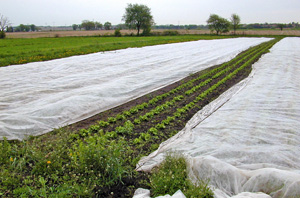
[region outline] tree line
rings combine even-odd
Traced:
[[[77,29],[82,30],[80,29],[88,30],[102,30],[104,28],[105,30],[109,30],[112,29],[112,24],[109,22],[105,22],[104,25],[102,23],[98,22],[96,22],[88,20],[83,20],[81,24],[73,24],[72,26],[73,30],[79,30]]]
[[[137,29],[137,34],[139,37],[141,30],[143,35],[150,35],[151,30],[152,28],[157,29],[209,29],[217,34],[227,33],[231,28],[235,34],[237,29],[249,29],[272,28],[279,28],[283,31],[283,28],[300,28],[299,23],[281,24],[267,24],[269,23],[262,24],[254,23],[256,24],[241,25],[241,21],[240,17],[236,14],[232,14],[229,20],[220,16],[215,14],[211,14],[206,22],[207,22],[207,25],[155,25],[153,17],[151,13],[151,9],[145,5],[139,4],[128,4],[125,9],[125,13],[122,18],[125,23],[114,27],[119,31],[121,29]],[[19,26],[15,27],[10,26],[8,18],[0,14],[0,38],[5,38],[5,32],[21,32],[36,31],[40,29],[33,24],[29,25],[20,24]],[[73,30],[103,30],[101,29],[109,30],[113,28],[112,24],[109,22],[101,23],[88,20],[84,20],[81,24],[73,24],[72,26]]]

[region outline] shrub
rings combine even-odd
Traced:
[[[164,161],[158,168],[154,169],[153,173],[150,177],[150,183],[152,190],[153,196],[158,196],[168,194],[173,194],[180,189],[188,197],[209,198],[213,198],[213,193],[212,191],[205,182],[199,180],[199,182],[195,185],[188,179],[187,172],[187,167],[185,158],[183,156],[174,154],[167,154],[167,155]]]
[[[86,139],[86,142],[81,142],[73,146],[72,151],[73,154],[71,159],[71,163],[73,170],[73,174],[80,176],[81,180],[95,181],[98,186],[102,187],[110,187],[116,185],[120,183],[122,178],[129,172],[124,165],[126,159],[125,158],[128,149],[125,141],[110,141],[104,137],[94,136]]]
[[[145,27],[147,28],[143,29],[142,36],[150,36],[151,34],[151,27]]]
[[[120,29],[116,29],[114,33],[114,36],[117,37],[121,37],[122,35],[120,31]]]
[[[4,39],[6,37],[6,33],[4,31],[0,31],[0,39]]]
[[[163,31],[162,35],[167,36],[174,36],[179,35],[179,32],[175,30],[167,30]]]

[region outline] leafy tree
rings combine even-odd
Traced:
[[[240,22],[241,22],[240,18],[237,14],[232,14],[231,17],[230,21],[231,19],[231,24],[234,31],[234,34],[236,34],[236,30],[240,27]]]
[[[146,5],[132,4],[128,4],[127,8],[125,10],[125,14],[124,14],[122,19],[129,28],[137,29],[137,35],[139,35],[141,29],[148,32],[151,27],[154,23],[153,17],[151,14],[151,10]]]
[[[116,27],[116,28],[121,30],[123,29],[127,29],[129,28],[125,25],[127,24],[118,24]]]
[[[21,24],[17,27],[16,27],[15,31],[18,32],[29,32],[31,29],[32,28],[28,25]]]
[[[94,30],[95,28],[95,23],[93,21],[85,20],[84,20],[81,25],[83,29],[84,28],[86,30]]]
[[[212,31],[216,31],[216,34],[219,35],[219,33],[225,33],[229,31],[230,23],[227,19],[221,17],[215,14],[211,14],[208,20],[207,19],[207,23],[208,25],[210,30]]]
[[[72,27],[75,32],[78,28],[78,25],[77,24],[73,24]]]
[[[7,32],[14,32],[14,30],[12,26],[8,26],[7,28]]]
[[[277,24],[277,27],[280,28],[281,32],[285,26],[285,24]]]
[[[30,25],[30,30],[32,31],[36,31],[36,26],[33,24]]]
[[[109,22],[106,22],[104,25],[105,30],[110,30],[112,26],[113,25]]]
[[[103,25],[99,22],[95,22],[96,29],[102,29]]]

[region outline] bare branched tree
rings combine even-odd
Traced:
[[[4,32],[8,25],[9,27],[10,24],[9,19],[0,13],[0,31],[3,32]]]

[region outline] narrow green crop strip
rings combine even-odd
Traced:
[[[131,47],[140,47],[163,44],[192,41],[204,39],[205,40],[231,38],[234,36],[220,36],[198,35],[183,35],[181,36],[169,36],[135,37],[72,37],[50,38],[12,39],[0,39],[0,67],[3,66],[23,64],[33,62],[43,61],[79,55],[122,49],[125,49]]]

